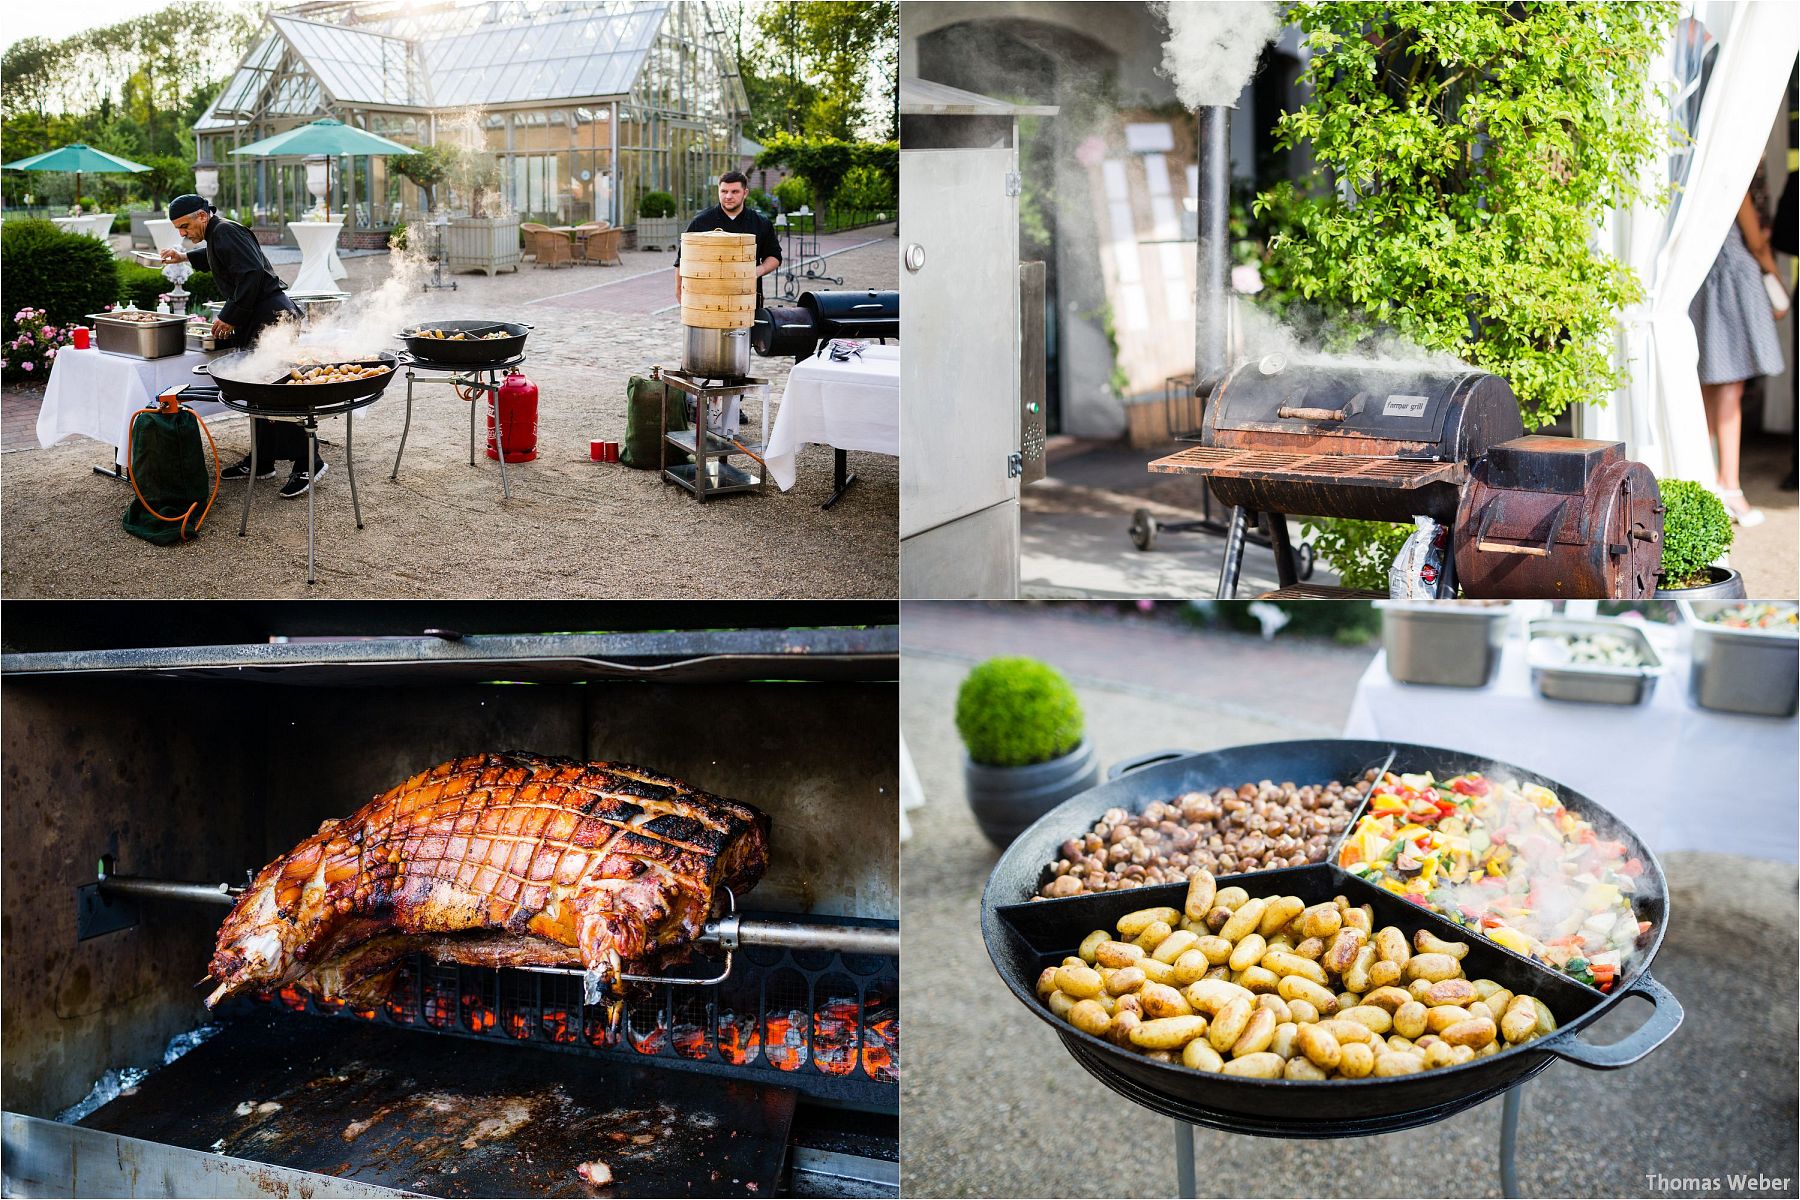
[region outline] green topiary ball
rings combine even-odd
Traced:
[[[956,725],[973,762],[989,766],[1021,766],[1049,761],[1072,751],[1080,744],[1085,729],[1079,701],[1065,678],[1052,667],[1030,658],[994,658],[975,667],[960,686],[956,708]]]
[[[1682,480],[1660,480],[1659,489],[1664,507],[1664,542],[1661,564],[1665,588],[1697,587],[1709,582],[1709,566],[1730,549],[1734,536],[1730,514],[1719,497],[1699,483]]]

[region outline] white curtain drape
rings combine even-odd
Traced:
[[[1613,250],[1636,270],[1647,292],[1643,303],[1623,313],[1617,352],[1623,356],[1630,377],[1605,408],[1584,407],[1579,428],[1584,436],[1625,442],[1630,457],[1646,463],[1660,478],[1681,478],[1712,484],[1715,470],[1697,378],[1697,342],[1687,309],[1717,255],[1752,178],[1800,46],[1800,23],[1789,0],[1753,0],[1732,6],[1713,66],[1693,139],[1691,164],[1672,221],[1663,209],[1642,203],[1610,215]],[[1666,179],[1666,165],[1660,158],[1646,168],[1645,183],[1653,191]],[[1673,78],[1669,59],[1651,79],[1652,86]]]

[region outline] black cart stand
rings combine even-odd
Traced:
[[[483,392],[488,398],[488,407],[495,433],[504,498],[511,499],[504,440],[504,431],[498,408],[498,394],[504,374],[526,362],[524,354],[495,363],[476,365],[439,363],[413,358],[402,358],[406,381],[406,417],[390,480],[397,481],[413,410],[413,390],[418,373],[449,375],[443,379],[429,379],[424,382],[464,387]],[[476,404],[469,404],[469,465],[476,466]]]
[[[353,415],[355,410],[365,407],[381,397],[383,391],[377,390],[365,396],[315,408],[300,410],[289,407],[267,407],[235,399],[221,393],[215,388],[183,388],[182,394],[194,398],[214,399],[234,410],[256,418],[302,422],[307,434],[308,466],[317,461],[318,418],[342,415],[346,417],[346,432],[344,452],[357,528],[363,528],[355,475],[353,451]],[[316,582],[315,538],[316,485],[307,492],[308,569],[306,581],[310,585]],[[239,534],[245,537],[257,471],[257,441],[252,433],[250,464]]]

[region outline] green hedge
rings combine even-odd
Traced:
[[[140,309],[154,310],[158,306],[160,296],[170,291],[173,286],[160,271],[142,266],[132,262],[121,260],[117,262],[118,285],[117,290],[117,302],[131,304]]]
[[[53,325],[67,325],[118,301],[119,281],[112,252],[106,244],[84,234],[65,232],[48,220],[8,220],[0,228],[0,258],[5,276],[4,337],[9,341],[18,335],[14,314],[27,307],[45,310]]]
[[[1709,566],[1731,549],[1735,532],[1729,512],[1721,499],[1703,485],[1689,480],[1659,480],[1661,499],[1666,508],[1664,522],[1664,545],[1661,561],[1665,588],[1700,586],[1709,581]]]

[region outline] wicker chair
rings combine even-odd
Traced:
[[[532,256],[533,250],[530,241],[532,234],[547,231],[549,227],[540,223],[528,222],[521,222],[520,228],[524,245],[523,253],[527,256]]]
[[[575,233],[576,243],[583,261],[603,266],[615,266],[622,265],[620,254],[623,230],[616,227],[610,227],[604,222],[599,222],[590,227],[579,227]]]
[[[543,228],[525,233],[525,247],[534,257],[538,267],[566,265],[573,265],[572,244],[566,235]]]

